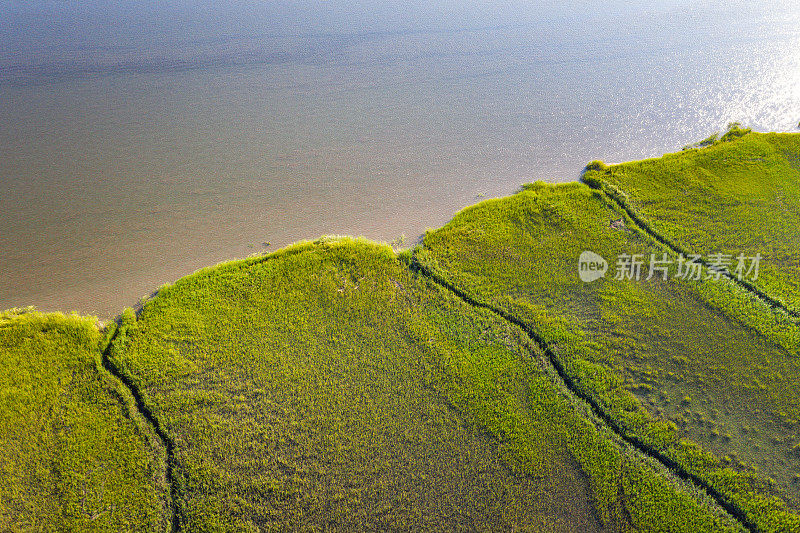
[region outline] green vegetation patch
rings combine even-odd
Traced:
[[[566,392],[526,335],[491,312],[474,308],[413,270],[389,248],[364,241],[324,239],[291,247],[268,256],[226,264],[182,279],[147,303],[138,321],[129,313],[112,347],[111,358],[136,388],[175,446],[175,480],[181,529],[193,531],[245,531],[280,529],[354,529],[589,531],[593,530],[698,531],[737,530],[737,525],[702,494],[676,481],[664,468],[621,445],[607,429],[598,429],[586,405]]]
[[[596,165],[587,168],[585,181],[603,185],[609,190],[614,190],[656,232],[686,251],[707,257],[715,253],[732,254],[731,272],[736,268],[738,253],[750,258],[760,253],[761,259],[756,286],[795,311],[800,311],[800,186],[800,134],[753,133],[733,125],[726,134],[702,148],[693,148],[659,158],[600,167]]]
[[[390,247],[361,240],[326,238],[203,270],[159,291],[138,316],[128,309],[104,340],[93,319],[13,310],[0,314],[0,529],[45,531],[122,530],[160,531],[176,526],[187,531],[342,530],[719,531],[723,530],[800,531],[800,394],[800,330],[796,313],[800,288],[800,138],[791,135],[755,134],[735,126],[680,153],[653,160],[609,166],[597,161],[588,164],[583,183],[552,186],[537,182],[510,198],[484,202],[463,211],[444,227],[426,234],[423,245],[398,256]],[[654,258],[676,262],[676,252],[762,255],[759,277],[753,288],[726,280],[666,280],[648,273]],[[587,283],[579,278],[579,257],[589,250],[608,261],[606,276]],[[615,279],[618,258],[639,254],[643,268],[637,277]]]
[[[170,527],[164,478],[164,457],[158,441],[132,408],[132,399],[125,388],[102,368],[99,344],[102,338],[92,318],[11,310],[0,314],[0,529],[7,531],[163,531]]]
[[[515,316],[540,334],[581,392],[596,400],[629,436],[671,459],[721,493],[763,531],[800,528],[800,518],[785,505],[788,500],[796,509],[799,488],[793,477],[800,467],[800,456],[791,449],[800,431],[800,399],[794,385],[800,376],[796,326],[784,315],[776,313],[744,290],[727,282],[664,280],[657,275],[649,280],[646,266],[639,280],[615,280],[616,262],[620,254],[641,254],[647,264],[652,253],[660,258],[669,251],[635,229],[633,221],[603,193],[580,183],[555,186],[538,183],[511,197],[484,202],[464,210],[442,229],[426,233],[423,246],[413,253],[418,267],[448,281],[475,299]],[[609,262],[607,276],[587,284],[578,277],[579,259],[583,251],[593,251]]]

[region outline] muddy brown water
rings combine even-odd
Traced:
[[[325,234],[360,235],[389,242],[404,234],[409,244],[427,228],[443,225],[458,210],[482,199],[514,193],[524,181],[574,181],[587,161],[598,158],[610,162],[657,156],[701,139],[735,120],[762,131],[795,131],[800,115],[800,16],[789,3],[771,2],[715,7],[665,1],[657,7],[579,13],[539,12],[523,5],[505,19],[497,15],[396,29],[370,21],[366,32],[335,20],[331,29],[286,27],[283,34],[252,27],[246,35],[223,29],[224,17],[203,38],[182,40],[163,20],[151,35],[172,35],[168,41],[123,39],[101,32],[70,40],[74,29],[47,26],[49,12],[15,13],[0,31],[13,35],[0,48],[0,309],[25,305],[111,317],[161,285],[209,265]],[[30,52],[25,39],[46,47]]]

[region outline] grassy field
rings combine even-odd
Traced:
[[[388,247],[347,239],[300,244],[264,258],[242,261],[203,271],[164,289],[146,305],[140,319],[116,339],[112,359],[130,375],[175,444],[181,527],[190,531],[278,529],[364,529],[572,531],[576,530],[735,530],[735,525],[703,497],[615,441],[612,433],[596,427],[585,407],[560,388],[525,334],[487,311],[477,310],[413,272]]]
[[[133,409],[129,392],[104,370],[100,361],[101,335],[93,319],[13,310],[0,313],[0,531],[168,531],[169,523],[164,475],[164,456],[159,442]]]
[[[793,387],[800,375],[796,325],[731,283],[651,278],[646,267],[640,280],[614,280],[618,254],[663,255],[667,250],[632,228],[633,222],[603,194],[581,183],[556,186],[535,183],[513,197],[484,202],[460,212],[447,226],[426,234],[423,246],[413,252],[418,263],[479,300],[514,315],[540,333],[584,392],[598,400],[626,431],[700,476],[743,510],[763,530],[780,530],[788,524],[800,529],[800,518],[790,508],[797,508],[800,461],[796,446],[800,439],[800,399]],[[586,250],[597,252],[609,262],[606,278],[584,284],[578,276],[579,255]]]
[[[605,166],[599,171],[591,172],[590,178],[618,191],[627,203],[657,232],[684,250],[707,257],[718,252],[733,256],[730,269],[734,271],[739,253],[747,257],[761,255],[759,276],[754,284],[795,311],[800,311],[800,171],[800,136],[793,134],[759,134],[734,126],[728,133],[706,147],[692,148],[656,159]]]
[[[798,136],[754,134],[734,127],[725,135],[665,158],[608,167],[598,161],[589,165],[582,184],[530,184],[511,197],[483,202],[460,212],[445,227],[426,233],[422,245],[398,254],[388,246],[351,238],[325,238],[205,269],[162,288],[136,313],[129,308],[106,330],[90,318],[12,310],[0,313],[0,531],[272,531],[276,530],[709,531],[800,531],[800,341],[800,326],[790,310],[798,305]],[[677,252],[762,254],[761,275],[752,288],[727,279],[675,280]],[[608,261],[606,276],[591,282],[580,281],[579,258],[589,250]],[[639,276],[618,276],[618,257],[641,257]],[[670,279],[648,275],[652,259],[670,262]]]

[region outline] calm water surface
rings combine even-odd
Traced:
[[[324,234],[352,234],[389,242],[404,233],[408,240],[449,220],[455,211],[482,198],[512,194],[524,181],[574,181],[588,160],[622,161],[660,155],[701,139],[735,120],[761,131],[795,131],[800,117],[800,8],[781,2],[730,3],[725,7],[673,1],[641,7],[577,10],[519,3],[507,12],[470,10],[417,14],[410,7],[393,19],[389,10],[361,19],[346,11],[265,13],[258,24],[240,12],[203,12],[141,3],[100,21],[68,2],[0,3],[0,140],[0,309],[24,305],[110,317],[158,287],[201,267]]]

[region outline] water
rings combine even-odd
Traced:
[[[780,2],[709,4],[670,1],[637,8],[621,2],[584,2],[578,7],[520,3],[490,10],[486,4],[442,4],[435,7],[399,7],[388,4],[272,4],[267,7],[135,2],[106,15],[97,6],[66,2],[0,3],[0,309],[24,305],[110,317],[160,286],[202,267],[325,234],[353,234],[389,242],[404,233],[410,243],[427,228],[443,224],[459,209],[484,198],[514,193],[524,181],[574,181],[587,161],[598,158],[610,162],[657,156],[701,139],[735,120],[761,131],[794,131],[800,118],[800,8]]]

